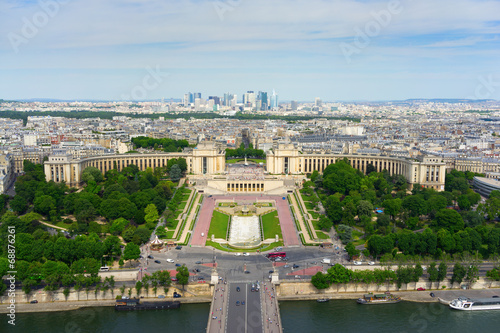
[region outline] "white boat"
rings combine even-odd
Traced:
[[[488,298],[481,298],[475,299],[463,297],[458,297],[460,298],[454,300],[450,302],[449,307],[453,309],[460,310],[470,311],[477,310],[500,310],[500,298],[496,297]]]

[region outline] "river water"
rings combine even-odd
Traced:
[[[453,311],[447,307],[436,303],[423,303],[401,302],[397,304],[371,305],[358,305],[352,300],[333,300],[327,303],[318,303],[314,301],[305,301],[281,302],[280,307],[284,331],[286,333],[349,332],[498,332],[500,325],[500,311],[477,311],[473,312]],[[73,333],[100,332],[137,332],[141,333],[152,332],[205,332],[208,318],[209,304],[183,304],[180,309],[159,311],[117,312],[111,307],[93,308],[64,312],[17,314],[15,329],[8,324],[6,315],[0,322],[0,332]]]

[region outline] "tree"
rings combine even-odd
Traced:
[[[438,228],[444,228],[444,229],[456,232],[462,230],[464,227],[464,222],[462,218],[459,213],[454,210],[450,209],[442,209],[436,214],[436,218],[435,223]]]
[[[327,216],[329,217],[331,221],[335,224],[339,223],[342,219],[342,206],[338,197],[334,195],[331,195],[326,199],[325,204],[325,208]]]
[[[353,243],[351,242],[345,246],[345,249],[350,257],[351,258],[355,256],[359,256],[360,252],[360,250],[357,250]]]
[[[323,215],[321,215],[318,222],[318,226],[323,230],[327,231],[331,229],[333,225],[333,223],[327,216]]]
[[[145,218],[146,223],[156,223],[159,217],[157,209],[155,205],[153,204],[148,204],[144,211],[145,215],[144,220]]]
[[[315,288],[319,289],[319,290],[328,288],[330,285],[329,281],[326,274],[321,273],[323,272],[318,272],[311,278],[311,282]]]
[[[413,274],[412,279],[414,283],[415,281],[415,290],[417,284],[420,279],[420,278],[423,274],[423,268],[420,264],[416,264],[413,270]]]
[[[48,216],[50,212],[51,211],[56,209],[56,202],[54,198],[53,198],[49,195],[42,195],[39,197],[35,198],[34,203],[36,213],[37,212],[46,216]]]
[[[382,204],[382,205],[385,209],[384,213],[387,214],[391,216],[394,221],[396,217],[400,212],[402,205],[402,200],[400,199],[388,199],[390,200],[385,200]]]
[[[476,263],[470,263],[466,269],[465,281],[468,283],[468,288],[472,288],[471,287],[479,278],[479,271],[478,267]]]
[[[441,261],[441,262],[438,267],[437,281],[440,282],[444,281],[445,277],[446,279],[447,271],[448,268],[445,262]],[[439,286],[438,287],[439,289]]]
[[[426,214],[427,212],[427,206],[426,202],[421,195],[413,195],[405,198],[402,203],[402,207],[409,211],[410,215],[410,216],[415,217]]]
[[[460,284],[461,284],[465,277],[467,273],[466,269],[459,263],[454,264],[453,273],[451,280],[451,282],[452,284],[456,282]]]
[[[385,237],[378,235],[372,235],[368,241],[368,249],[370,252],[372,256],[377,257],[382,254],[391,252],[394,247],[394,244],[390,237],[386,236]]]
[[[137,245],[133,243],[128,243],[125,247],[123,254],[123,259],[126,260],[137,260],[139,257],[141,252],[140,251],[140,247]]]
[[[175,182],[179,181],[182,175],[182,172],[178,164],[175,164],[171,169],[169,173],[171,180]]]
[[[189,273],[188,268],[184,265],[180,267],[177,267],[176,272],[177,270],[176,278],[178,279],[178,283],[182,284],[184,290],[184,287],[187,283],[188,285],[189,277]]]
[[[436,263],[434,262],[432,262],[428,268],[427,271],[429,275],[429,280],[431,283],[431,288],[432,286],[432,282],[437,281],[438,281],[438,270],[436,267]]]
[[[343,243],[343,244],[347,244],[348,243],[352,240],[352,227],[348,226],[349,225],[340,224],[339,226],[338,224],[337,231],[339,236]]]
[[[9,204],[11,209],[18,214],[23,214],[26,210],[28,205],[26,201],[23,197],[19,195],[15,195],[13,199],[14,200],[11,200]]]
[[[143,285],[144,284],[140,281],[137,281],[135,287],[137,294],[137,296],[139,296],[141,292]]]
[[[358,217],[360,218],[363,216],[371,216],[373,210],[373,206],[369,201],[365,200],[361,200],[358,202],[357,209]]]
[[[335,264],[335,265],[329,268],[327,272],[327,277],[329,282],[332,283],[337,284],[337,291],[338,289],[340,284],[344,284],[349,282],[351,279],[352,272],[342,265],[338,264]]]
[[[88,167],[84,169],[84,170],[81,177],[82,181],[88,184],[90,182],[94,182],[98,183],[103,182],[104,178],[100,170],[94,167]]]

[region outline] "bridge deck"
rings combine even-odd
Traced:
[[[224,332],[239,333],[282,333],[282,328],[281,324],[278,304],[274,296],[274,290],[270,283],[265,284],[261,282],[259,291],[251,291],[252,287],[252,282],[239,282],[226,285],[220,284],[215,286],[216,290],[212,304],[209,320],[207,328],[207,333],[220,333]]]

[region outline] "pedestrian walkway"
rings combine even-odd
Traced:
[[[305,244],[319,244],[323,242],[314,241],[316,240],[312,239],[311,238],[306,227],[306,223],[309,223],[309,227],[311,231],[312,236],[317,238],[317,236],[313,226],[308,222],[303,219],[300,208],[299,207],[294,195],[290,195],[290,197],[291,203],[295,213],[295,216],[298,221],[304,240]]]
[[[191,232],[190,227],[194,218],[196,218],[196,209],[202,197],[201,195],[195,194],[195,198],[193,204],[192,203],[192,208],[189,214],[186,218],[186,222],[183,225],[182,233],[180,237],[179,238],[179,243],[182,244],[186,244],[187,238],[190,232]],[[189,206],[190,201],[189,200],[186,206]],[[179,223],[178,227],[182,224],[180,223]],[[195,191],[192,192],[195,193]],[[176,233],[177,235],[177,230]]]
[[[264,320],[264,333],[280,333],[284,330],[282,330],[281,320],[278,301],[276,297],[274,286],[268,282],[264,282],[262,288],[262,313]]]
[[[207,333],[216,333],[225,332],[226,319],[227,315],[228,291],[228,285],[224,283],[224,279],[219,279],[218,283],[213,286],[214,290],[213,295],[207,327]]]

